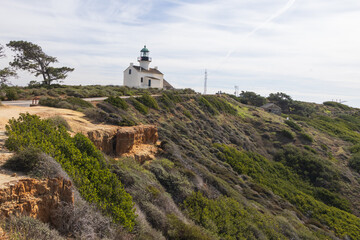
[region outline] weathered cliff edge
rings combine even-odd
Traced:
[[[137,158],[141,158],[140,155],[144,155],[144,153],[138,154],[137,155],[138,149],[150,149],[147,147],[140,147],[143,145],[155,145],[158,140],[158,132],[156,126],[152,125],[138,125],[140,126],[128,127],[122,127],[107,129],[94,130],[87,132],[88,138],[93,142],[96,147],[105,153],[112,156],[120,156],[124,155],[129,154]],[[152,149],[148,155],[153,154]],[[145,159],[139,159],[141,161]]]
[[[72,189],[72,185],[71,181],[60,178],[54,178],[52,179],[41,180],[31,179],[23,179],[5,188],[0,189],[0,218],[8,217],[11,215],[26,215],[40,220],[43,222],[50,223],[52,222],[51,215],[59,206],[60,202],[63,202],[74,205],[74,195]]]

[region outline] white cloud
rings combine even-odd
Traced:
[[[356,27],[360,19],[360,2],[356,0],[300,0],[296,1],[280,0],[212,0],[208,1],[142,0],[138,1],[122,0],[66,0],[62,1],[22,0],[7,1],[0,0],[0,43],[4,44],[11,40],[27,40],[41,45],[45,52],[58,58],[61,64],[75,67],[75,72],[71,73],[65,82],[71,84],[122,84],[122,72],[130,62],[134,62],[143,44],[147,44],[153,58],[153,66],[157,65],[165,74],[166,79],[178,87],[191,87],[201,91],[203,84],[203,72],[206,67],[209,72],[209,89],[233,92],[233,85],[239,85],[240,89],[256,91],[262,94],[280,91],[294,94],[294,98],[312,101],[322,101],[332,99],[346,99],[350,105],[360,106],[359,89],[360,73],[358,69],[360,62],[360,28]],[[15,84],[26,84],[35,77],[24,75],[20,79],[14,80]],[[3,59],[0,64],[5,64],[9,59]]]

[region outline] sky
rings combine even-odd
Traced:
[[[354,0],[184,0],[60,0],[0,0],[0,44],[4,45],[12,40],[24,40],[40,45],[46,54],[57,57],[59,66],[75,67],[75,72],[70,73],[64,84],[77,85],[102,84],[123,85],[123,72],[131,62],[136,62],[142,48],[146,43],[153,61],[150,66],[158,66],[166,78],[175,88],[192,88],[199,92],[204,92],[204,70],[208,72],[208,93],[223,92],[234,93],[234,86],[238,86],[241,91],[252,91],[264,96],[274,92],[283,92],[289,94],[293,99],[321,103],[325,101],[340,100],[351,106],[360,107],[360,0]],[[42,80],[22,71],[19,78],[10,80],[15,85],[26,85],[32,80]],[[11,52],[7,49],[7,58],[0,61],[0,68],[4,68],[11,59]]]

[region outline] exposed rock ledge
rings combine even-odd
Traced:
[[[149,149],[149,145],[154,146],[158,139],[158,132],[156,126],[152,125],[138,125],[140,126],[128,127],[120,127],[111,129],[107,129],[95,130],[87,132],[88,137],[94,144],[97,147],[105,153],[114,156],[131,155],[138,158],[136,149]],[[148,155],[154,154],[152,149]],[[144,156],[144,152],[140,155]],[[144,160],[143,158],[140,160]]]
[[[31,179],[22,179],[6,188],[0,189],[0,217],[8,217],[11,215],[26,215],[40,220],[47,223],[51,222],[51,213],[59,207],[60,202],[64,202],[74,204],[74,198],[71,181],[60,178],[54,178],[52,179],[41,180]]]

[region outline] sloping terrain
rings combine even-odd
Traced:
[[[135,202],[138,216],[132,236],[136,239],[357,239],[360,234],[360,192],[357,153],[359,152],[360,130],[359,110],[335,105],[323,105],[299,103],[291,110],[283,108],[284,114],[280,116],[265,112],[260,108],[239,103],[236,98],[221,96],[181,95],[174,92],[164,92],[160,97],[153,99],[147,95],[142,98],[123,100],[114,99],[99,103],[94,107],[80,109],[83,113],[62,109],[40,107],[31,109],[32,113],[43,117],[52,112],[62,115],[67,120],[73,131],[86,133],[100,128],[115,129],[120,127],[105,125],[109,123],[119,125],[130,124],[156,125],[161,149],[150,161],[135,161],[133,157],[107,158],[111,172],[116,175]],[[29,137],[14,128],[11,136],[12,144],[27,144],[22,138],[27,138],[39,146],[44,146],[41,139]],[[35,127],[28,127],[31,131],[40,136]],[[51,145],[45,145],[44,152]]]

